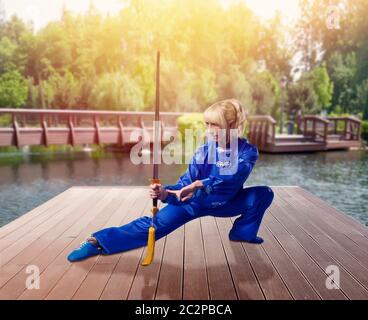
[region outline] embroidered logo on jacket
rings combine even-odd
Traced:
[[[231,163],[229,162],[231,161],[217,161],[216,164],[217,167],[222,168],[229,167]]]
[[[213,202],[211,203],[212,207],[215,207],[224,205],[226,202],[225,201],[223,202]]]

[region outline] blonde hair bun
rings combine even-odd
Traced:
[[[236,128],[245,121],[247,116],[247,112],[238,100],[234,99],[227,99],[215,103],[206,109],[204,113],[204,117],[205,121],[219,125],[222,128]]]

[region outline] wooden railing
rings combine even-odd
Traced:
[[[322,140],[325,144],[326,143],[328,135],[328,130],[329,120],[326,119],[319,116],[313,115],[306,115],[302,117],[302,118],[298,123],[298,132],[307,137],[311,137],[314,141]]]
[[[135,143],[141,139],[131,140],[131,133],[138,128],[146,130],[153,142],[153,130],[154,112],[108,111],[62,110],[24,109],[0,109],[0,118],[8,114],[9,120],[5,127],[0,127],[0,146],[9,146],[14,145],[18,147],[25,145],[35,145],[70,144],[74,146],[84,144],[102,144],[102,143],[123,145],[129,143]],[[161,139],[164,141],[163,137],[165,132],[169,131],[169,135],[174,136],[177,131],[176,118],[186,113],[166,112],[160,112],[161,128]]]
[[[328,117],[326,118],[330,121],[329,130],[329,134],[341,135],[340,139],[343,140],[360,140],[361,121],[357,118],[353,116],[346,116],[344,117]]]
[[[275,140],[275,136],[276,122],[271,116],[265,115],[257,115],[248,117],[249,128],[248,131],[248,136],[249,142],[257,146],[262,148],[268,144],[274,144]]]

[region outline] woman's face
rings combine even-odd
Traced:
[[[224,129],[218,125],[214,123],[206,122],[207,130],[207,135],[213,139],[214,141],[218,141],[220,136],[220,129]],[[244,123],[240,125],[239,125],[238,129],[240,134],[243,133],[244,129]],[[228,142],[229,134],[229,129],[226,128],[226,133],[227,137],[226,138]]]
[[[222,128],[218,125],[213,123],[207,122],[206,121],[207,131],[208,136],[212,138],[213,140],[218,141],[219,137],[219,130]]]

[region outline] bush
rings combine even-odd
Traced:
[[[0,117],[0,127],[7,127],[11,126],[12,122],[11,115],[9,114],[5,114],[1,116]]]
[[[191,113],[189,114],[183,115],[177,118],[177,126],[180,133],[182,137],[183,143],[185,140],[185,130],[187,129],[191,129],[194,131],[198,131],[199,134],[203,134],[204,136],[206,129],[206,127],[202,113]]]
[[[0,107],[13,107],[17,108],[23,106],[26,101],[28,93],[28,89],[26,81],[18,71],[11,71],[0,75]]]

